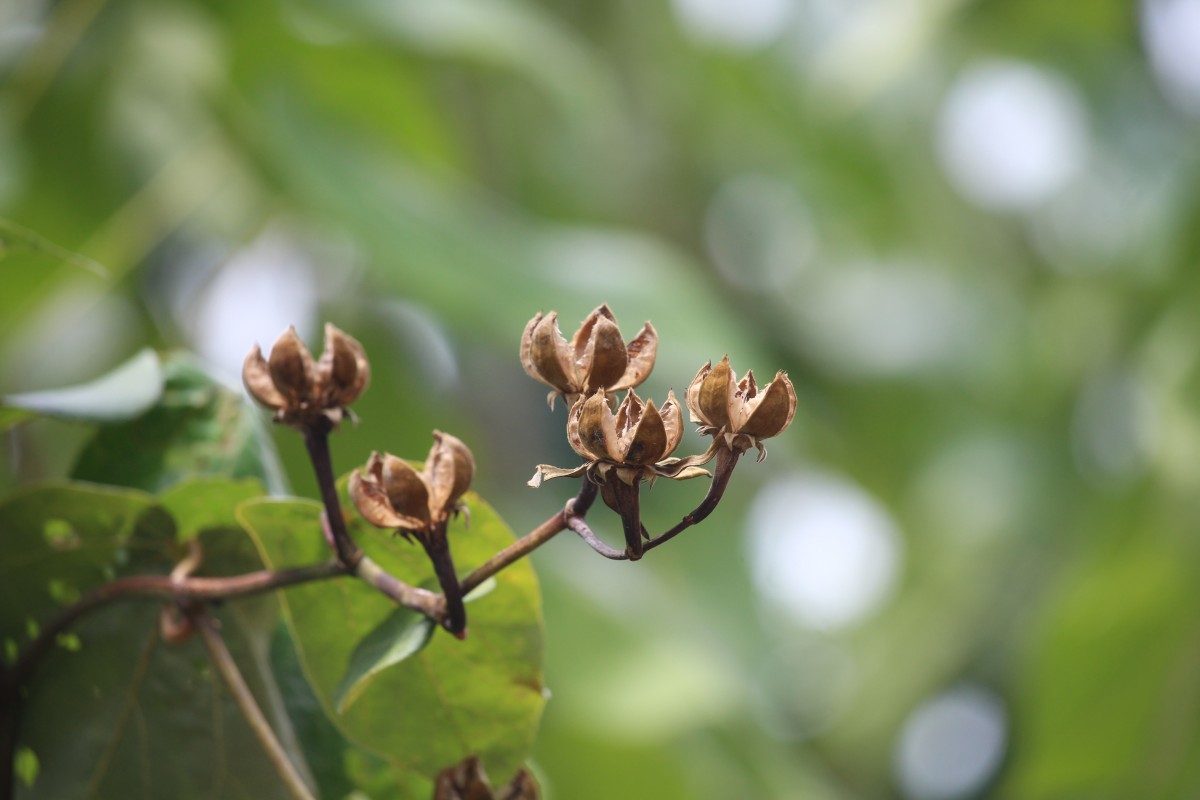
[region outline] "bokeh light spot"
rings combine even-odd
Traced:
[[[809,627],[830,630],[852,625],[876,609],[888,595],[899,569],[901,542],[897,527],[885,509],[858,486],[833,475],[808,471],[771,482],[755,499],[748,518],[750,559],[756,585],[765,598]]]
[[[919,706],[905,722],[896,748],[895,767],[898,781],[904,795],[913,800],[952,800],[976,794],[994,774],[1001,762],[1007,738],[1007,719],[1003,705],[992,692],[973,686],[964,686],[947,690]]]
[[[1144,0],[1141,4],[1141,17],[1144,39],[1151,65],[1167,96],[1180,111],[1200,116],[1200,0]]]
[[[764,47],[780,35],[792,19],[795,9],[794,0],[744,0],[738,3],[729,3],[722,0],[673,0],[672,6],[682,26],[697,41],[733,49],[752,50]]]
[[[937,125],[936,153],[950,181],[967,199],[983,207],[998,210],[1027,210],[1049,198],[1077,173],[1088,156],[1087,114],[1076,90],[1063,79],[1037,67],[1019,62],[988,62],[968,69],[954,84],[945,98]]]

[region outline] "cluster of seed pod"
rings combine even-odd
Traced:
[[[521,343],[521,360],[527,374],[555,390],[550,397],[561,396],[570,404],[567,427],[568,443],[585,461],[572,469],[540,464],[529,484],[537,487],[545,479],[584,475],[599,485],[603,501],[622,516],[629,558],[641,557],[644,531],[640,523],[636,493],[640,484],[662,477],[678,480],[710,475],[701,466],[722,453],[739,456],[752,447],[758,449],[760,462],[766,453],[763,440],[778,435],[791,424],[797,405],[794,387],[782,370],[760,391],[751,371],[739,382],[726,356],[714,367],[710,361],[700,369],[684,394],[691,422],[699,424],[699,432],[712,437],[712,445],[706,453],[680,458],[671,456],[683,438],[682,409],[672,391],[657,408],[653,400],[643,401],[634,390],[652,371],[659,338],[649,321],[635,338],[625,344],[611,309],[602,304],[585,319],[569,343],[560,332],[556,313],[535,316],[527,325]],[[616,391],[628,390],[623,402],[616,403]],[[735,458],[723,460],[732,469]]]
[[[638,495],[641,485],[661,478],[680,480],[711,475],[703,466],[716,456],[719,470],[705,503],[684,521],[689,525],[703,518],[717,502],[737,458],[752,447],[765,457],[764,440],[785,431],[794,417],[797,400],[793,386],[782,370],[761,390],[750,372],[739,382],[727,359],[701,367],[683,396],[691,420],[713,442],[705,453],[684,457],[672,456],[684,437],[683,409],[672,391],[661,405],[640,398],[634,390],[652,373],[658,348],[658,335],[649,321],[626,343],[610,308],[602,304],[585,319],[569,343],[559,330],[556,313],[538,314],[525,327],[519,355],[526,373],[552,388],[549,403],[560,397],[568,404],[567,440],[583,462],[569,469],[540,464],[530,484],[536,486],[546,479],[583,476],[597,487],[602,500],[620,515],[625,533],[627,559],[641,558],[646,532],[640,521]],[[394,454],[373,452],[364,467],[352,473],[348,490],[365,521],[421,544],[431,559],[447,604],[443,625],[457,636],[465,635],[466,615],[447,535],[448,521],[465,508],[462,499],[476,473],[471,450],[455,436],[434,430],[434,443],[420,471]],[[324,354],[316,361],[291,327],[275,343],[267,359],[256,344],[243,366],[243,381],[253,398],[275,413],[275,420],[301,431],[310,440],[336,428],[369,383],[370,367],[362,347],[355,339],[327,323]],[[617,392],[628,392],[619,403]]]

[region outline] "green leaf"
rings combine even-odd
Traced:
[[[351,657],[350,665],[334,693],[334,703],[339,714],[343,714],[381,671],[419,652],[429,643],[437,625],[427,617],[407,609],[399,608],[361,641]],[[491,576],[464,597],[464,602],[470,603],[492,592],[498,584],[495,578]]]
[[[189,540],[206,530],[221,528],[237,529],[236,508],[241,502],[263,495],[264,491],[260,482],[252,478],[233,480],[227,478],[208,477],[183,481],[168,488],[159,495],[159,502],[175,520],[177,528],[176,536],[179,541]]]
[[[138,419],[101,428],[80,454],[74,469],[73,478],[129,486],[157,492],[186,477],[201,475],[261,479],[273,493],[283,489],[283,479],[270,440],[255,410],[243,398],[210,378],[189,356],[176,354],[165,363],[166,382],[160,403]]]
[[[1175,781],[1195,785],[1200,744],[1200,697],[1191,687],[1200,668],[1200,622],[1193,611],[1200,602],[1190,548],[1178,548],[1148,534],[1089,563],[1066,583],[1065,591],[1049,606],[1033,656],[1017,688],[1014,741],[1019,744],[1010,769],[1007,795],[1024,798],[1174,796],[1191,794]]]
[[[157,353],[147,348],[100,378],[84,384],[52,390],[32,392],[3,396],[2,405],[42,415],[82,421],[111,422],[128,420],[142,414],[154,405],[163,392],[163,371]]]
[[[209,665],[206,651],[196,638],[175,646],[162,640],[158,630],[161,603],[130,598],[85,614],[36,665],[25,688],[19,746],[35,754],[39,766],[32,787],[19,787],[17,797],[123,797],[178,796],[183,788],[199,796],[283,798],[288,797],[234,701]],[[0,501],[0,531],[6,551],[17,555],[0,561],[0,634],[19,645],[44,627],[60,606],[49,586],[56,580],[83,594],[117,577],[166,573],[184,552],[175,541],[175,523],[150,496],[138,491],[66,484],[23,491]],[[228,603],[216,612],[227,644],[264,712],[303,771],[303,759],[294,752],[288,719],[279,712],[278,694],[269,667],[269,633],[277,625],[277,605],[267,596]],[[207,529],[199,537],[205,557],[200,575],[244,573],[260,564],[252,544],[241,531]]]
[[[394,634],[406,632],[404,618],[390,601],[364,583],[348,579],[307,584],[276,594],[305,672],[331,719],[352,742],[391,762],[397,771],[433,779],[439,770],[473,753],[482,756],[489,774],[512,775],[527,758],[543,707],[540,594],[529,562],[521,560],[496,576],[496,590],[469,609],[469,634],[464,642],[438,634],[417,654],[378,669],[341,714],[337,709],[352,684],[345,676],[369,669],[355,666],[355,653],[364,653],[375,644],[364,641],[383,626]],[[312,502],[262,499],[242,504],[238,514],[270,569],[294,566],[329,557],[317,520],[322,507]],[[460,575],[477,566],[514,539],[511,532],[493,510],[475,495],[467,495],[471,521],[469,530],[456,522],[450,526],[451,549]],[[416,586],[434,579],[422,549],[354,520],[349,521],[351,533],[367,554],[393,575]],[[360,654],[357,664],[367,664],[371,660]]]
[[[370,685],[374,678],[388,668],[421,651],[430,642],[437,625],[425,616],[404,608],[398,608],[364,638],[360,640],[351,656],[349,665],[345,674],[334,691],[333,700],[338,714],[344,714]]]
[[[155,503],[152,497],[139,491],[68,484],[31,488],[14,493],[0,502],[0,547],[6,555],[0,561],[0,637],[22,644],[32,623],[43,622],[61,607],[61,599],[80,594],[112,576],[135,555],[164,552],[170,541],[163,538],[163,528],[139,525]]]

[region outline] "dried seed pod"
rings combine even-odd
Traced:
[[[335,426],[349,413],[347,407],[359,397],[369,383],[370,367],[361,344],[328,322],[325,328],[325,349],[320,360],[315,362],[293,327],[289,327],[273,345],[269,359],[265,359],[257,343],[244,361],[242,377],[247,390],[258,403],[274,411],[276,420],[305,432]]]
[[[766,452],[761,440],[778,435],[792,423],[798,401],[793,386],[784,371],[778,371],[772,381],[759,391],[751,370],[739,383],[726,355],[717,365],[707,364],[696,374],[685,395],[691,421],[700,424],[700,432],[714,437],[714,443],[741,452],[756,446],[761,461]]]
[[[572,476],[587,473],[602,483],[612,474],[629,486],[660,477],[683,479],[709,474],[697,466],[703,462],[694,457],[683,459],[669,457],[681,442],[683,431],[682,410],[672,391],[660,410],[652,401],[644,402],[631,389],[614,413],[603,389],[576,402],[569,415],[567,429],[568,443],[587,462],[574,469],[564,469],[540,464],[529,485],[536,486],[544,479]]]
[[[551,405],[555,397],[563,396],[571,407],[580,397],[601,390],[613,392],[631,388],[641,384],[653,369],[657,346],[657,335],[652,325],[647,321],[636,337],[627,343],[622,338],[614,316],[607,305],[601,305],[586,317],[569,344],[558,329],[557,313],[538,314],[526,325],[521,344],[521,362],[528,375],[554,388],[549,398]]]
[[[397,529],[407,537],[410,533],[420,539],[427,539],[440,526],[443,530],[447,519],[461,509],[461,498],[469,488],[474,472],[474,459],[468,447],[454,436],[434,431],[434,443],[420,473],[406,461],[390,454],[372,453],[364,469],[357,469],[350,475],[349,492],[356,506],[366,520],[377,527]]]

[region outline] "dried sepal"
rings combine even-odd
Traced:
[[[738,431],[759,438],[773,437],[788,427],[793,420],[797,404],[797,398],[793,386],[785,373],[779,370],[776,375],[764,389],[741,405],[739,416],[744,415],[744,420],[738,427]]]
[[[655,362],[658,341],[656,332],[651,323],[647,321],[637,336],[628,344],[626,351],[628,360],[625,372],[617,382],[608,388],[613,392],[625,390],[640,385],[648,376],[652,370]]]
[[[244,384],[247,390],[256,401],[267,408],[277,411],[285,406],[287,401],[281,392],[277,389],[271,376],[268,364],[261,351],[259,345],[255,344],[253,348],[244,361],[242,375]]]
[[[324,404],[333,407],[347,406],[355,401],[370,383],[370,368],[362,344],[330,323],[326,323],[324,351],[317,365],[317,375]]]
[[[399,515],[417,520],[422,528],[428,526],[430,519],[431,493],[423,475],[419,473],[406,461],[391,454],[385,454],[382,460],[381,478],[388,500]]]
[[[557,322],[557,313],[552,311],[544,316],[540,311],[527,325],[521,342],[521,362],[527,374],[539,381],[554,388],[559,392],[564,392],[570,383],[569,373],[573,372],[568,359],[564,358],[569,348],[559,329]]]
[[[576,349],[577,362],[579,369],[579,376],[585,380],[583,390],[588,393],[614,385],[624,375],[628,362],[628,355],[618,327],[609,317],[600,316],[593,325],[585,347]]]
[[[432,514],[443,519],[456,510],[463,494],[468,490],[474,475],[475,466],[472,453],[459,438],[434,430],[434,444],[426,460],[422,476],[429,489],[428,505]]]
[[[394,529],[401,528],[408,530],[421,528],[426,524],[422,519],[404,515],[398,512],[392,502],[385,487],[383,477],[383,461],[378,453],[373,452],[365,468],[353,470],[349,480],[349,494],[360,513],[369,523],[377,527]]]
[[[298,335],[293,325],[289,327],[274,344],[268,361],[270,374],[274,384],[289,405],[300,405],[305,403],[312,397],[315,381],[315,367],[311,354]]]

